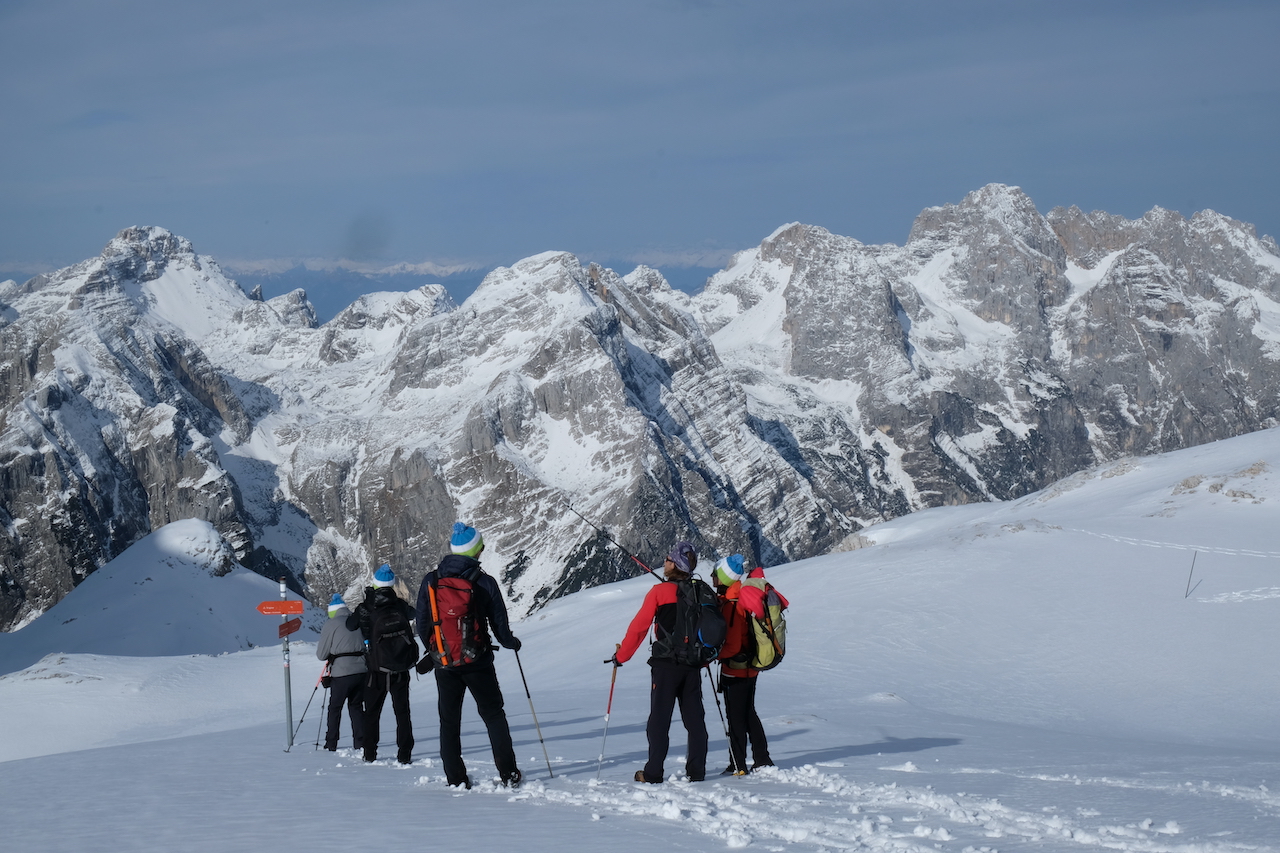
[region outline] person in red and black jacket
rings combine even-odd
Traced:
[[[669,747],[669,731],[675,706],[679,704],[682,721],[688,736],[686,774],[689,781],[702,781],[705,777],[708,737],[701,691],[701,668],[675,662],[671,640],[676,618],[677,582],[690,578],[697,564],[696,552],[688,542],[679,542],[664,560],[664,582],[651,588],[611,662],[618,667],[632,658],[652,626],[654,635],[649,662],[651,669],[651,708],[646,729],[649,751],[648,760],[643,770],[637,771],[634,778],[639,782],[660,783],[664,778],[664,763]]]

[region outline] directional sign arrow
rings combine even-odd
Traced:
[[[299,630],[301,626],[301,619],[296,618],[283,623],[279,627],[279,637],[283,638]]]
[[[260,612],[266,615],[278,615],[301,614],[304,612],[304,602],[300,601],[276,600],[264,601],[259,604],[256,609]]]

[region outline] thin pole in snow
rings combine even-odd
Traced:
[[[527,697],[530,705],[531,711],[535,726],[544,754],[550,777],[554,779],[554,773],[552,770],[547,750],[536,714],[527,682],[520,659],[518,650],[514,652]]]
[[[1184,600],[1190,596],[1194,589],[1191,585],[1191,581],[1197,556],[1198,556],[1198,551],[1193,553],[1193,559],[1190,572],[1188,578],[1186,591],[1184,595]],[[1196,589],[1200,584],[1199,580],[1196,584]]]
[[[602,740],[601,752],[598,761],[597,776],[596,778],[599,782],[601,774],[606,742],[612,703],[616,681],[617,671],[621,664],[616,664],[616,651],[620,650],[621,644],[616,644],[615,656],[612,660],[614,664],[612,668],[610,687],[606,712],[604,719],[604,730]],[[605,663],[609,663],[612,661],[606,660]]]
[[[730,763],[737,773],[744,773],[746,770],[739,765],[733,750],[731,736],[725,715],[718,697],[719,691],[710,670],[709,665],[704,667],[713,695],[718,713],[722,721],[722,725],[729,747]],[[727,707],[727,692],[725,703]]]

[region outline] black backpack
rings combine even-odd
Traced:
[[[370,615],[369,659],[368,666],[371,671],[394,673],[409,671],[419,660],[419,648],[402,603],[397,599],[386,604],[373,608]]]
[[[716,660],[726,637],[726,625],[719,598],[709,585],[697,578],[676,581],[677,589],[674,626],[670,634],[658,638],[654,643],[653,654],[655,658],[674,660],[678,664],[702,667]]]

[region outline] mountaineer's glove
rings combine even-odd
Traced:
[[[519,652],[522,647],[522,643],[518,638],[513,635],[511,644],[509,648],[514,652]]]
[[[434,659],[428,654],[422,656],[415,666],[415,671],[420,675],[424,675],[432,671],[434,667]]]
[[[612,664],[615,668],[623,666],[622,662],[617,661],[616,654],[609,659],[604,660],[603,663],[608,664]]]

